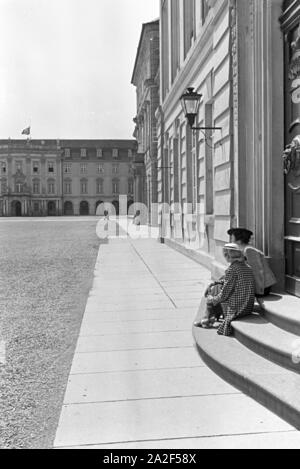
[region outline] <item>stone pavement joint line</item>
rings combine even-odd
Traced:
[[[200,265],[152,239],[110,239],[107,244],[100,246],[94,274],[94,283],[88,299],[73,361],[54,444],[55,448],[191,448],[246,447],[265,447],[291,446],[297,441],[300,447],[299,434],[289,425],[250,398],[244,395],[214,374],[202,361],[193,344],[192,325],[200,298],[211,274]]]
[[[151,274],[157,281],[161,288],[169,299],[171,301],[175,308],[177,308],[176,304],[163,286],[156,276],[152,271],[149,266],[145,261],[141,255],[136,248],[135,248],[133,243],[131,243],[131,245],[136,253],[140,258],[144,264],[145,266]]]

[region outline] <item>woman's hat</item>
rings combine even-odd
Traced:
[[[227,232],[229,236],[235,235],[239,236],[240,235],[250,236],[249,237],[253,236],[253,232],[247,229],[243,228],[232,228]]]
[[[241,251],[241,250],[237,244],[233,243],[229,243],[225,244],[225,245],[223,249],[225,250],[236,251],[242,252]]]

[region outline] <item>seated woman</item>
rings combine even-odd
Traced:
[[[225,319],[218,329],[218,334],[227,336],[231,335],[232,331],[231,322],[237,319],[252,314],[255,300],[255,282],[253,273],[251,268],[246,264],[244,256],[242,252],[237,244],[226,244],[223,251],[225,259],[230,263],[230,267],[226,271],[224,282],[217,296],[207,295],[207,305],[212,306],[221,305],[223,310]]]
[[[255,292],[257,297],[261,297],[269,295],[271,290],[271,287],[277,283],[276,278],[271,270],[263,252],[249,245],[253,233],[247,229],[241,228],[233,228],[228,231],[229,236],[231,236],[231,241],[237,244],[245,256],[247,262],[251,268],[252,268],[255,280]]]

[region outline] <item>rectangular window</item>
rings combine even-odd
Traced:
[[[1,165],[1,174],[6,174],[7,169],[6,168],[6,162],[2,162]]]
[[[65,164],[64,167],[64,173],[70,173],[72,172],[72,168],[71,164]]]
[[[171,72],[172,84],[174,81],[179,67],[180,47],[180,37],[179,30],[180,32],[179,9],[179,0],[171,0],[171,32],[172,36],[171,49]]]
[[[35,174],[39,174],[39,163],[37,162],[33,162],[33,173]]]
[[[81,194],[87,194],[88,192],[88,185],[87,181],[82,181],[81,184]]]
[[[16,183],[15,188],[15,192],[18,193],[22,193],[23,189],[23,185],[20,183]]]
[[[205,159],[206,171],[205,169],[206,181],[205,185],[206,189],[205,192],[205,196],[206,214],[211,216],[214,212],[214,179],[213,156],[213,149],[212,130],[206,131],[205,154]],[[213,104],[205,104],[205,127],[213,127]]]
[[[113,158],[118,158],[118,149],[113,149]]]
[[[87,165],[85,164],[81,164],[80,166],[80,170],[81,174],[85,174],[87,171]]]
[[[184,0],[183,4],[184,6],[184,57],[186,57],[189,50],[190,50],[194,36],[195,32],[194,30],[195,22],[195,17],[194,19],[195,11],[195,0]]]
[[[131,196],[133,193],[133,182],[134,181],[130,180],[128,182],[128,192]]]
[[[53,182],[49,182],[48,185],[48,193],[50,194],[54,194],[55,192],[55,184]]]
[[[98,173],[103,173],[104,172],[104,168],[103,164],[99,164],[98,167]]]
[[[66,158],[70,158],[71,156],[71,152],[69,148],[66,148],[65,151],[65,156]]]
[[[22,172],[22,163],[21,161],[17,161],[16,164],[16,172]]]
[[[162,58],[162,72],[161,70],[162,76],[162,99],[164,100],[167,94],[169,87],[169,15],[168,6],[169,2],[166,0],[162,1],[162,13],[161,17],[162,27],[162,52],[161,50]]]
[[[202,24],[204,24],[208,14],[210,8],[208,4],[208,0],[202,0]]]
[[[120,167],[116,164],[114,164],[113,167],[113,172],[114,174],[118,174],[119,168]]]
[[[98,148],[97,151],[97,158],[102,158],[103,157],[103,153],[102,149]]]
[[[103,194],[103,181],[97,181],[97,194]]]
[[[118,194],[119,192],[119,182],[117,181],[113,181],[113,194]]]
[[[2,193],[6,193],[7,191],[7,181],[5,180],[4,179],[1,183],[1,191]]]
[[[54,173],[54,163],[52,162],[48,162],[48,173]]]
[[[87,156],[87,150],[84,148],[82,148],[81,151],[81,158],[86,158]]]
[[[65,194],[71,194],[72,192],[72,186],[71,182],[65,182],[64,184]]]
[[[35,194],[39,194],[40,192],[40,186],[39,182],[34,182],[33,185],[33,193]]]

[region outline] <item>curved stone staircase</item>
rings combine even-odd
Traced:
[[[287,295],[271,295],[260,309],[250,317],[233,323],[234,331],[234,337],[224,337],[216,335],[216,330],[207,330],[193,327],[193,332],[199,353],[208,366],[224,379],[265,406],[300,430],[300,299]]]

